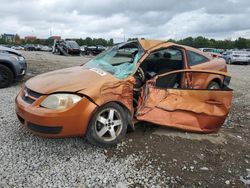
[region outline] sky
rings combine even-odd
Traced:
[[[201,35],[209,38],[222,39],[234,39],[240,37],[250,38],[250,0],[0,0],[0,33],[17,33],[22,37],[29,35],[34,35],[40,38],[47,38],[51,35],[59,35],[65,38],[83,38],[88,37],[103,38],[107,39],[112,38],[117,42],[136,37],[150,39],[181,39],[190,36],[196,37]]]

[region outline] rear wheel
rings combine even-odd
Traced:
[[[7,87],[13,82],[14,78],[13,72],[6,66],[0,64],[0,88],[4,88]]]
[[[216,82],[211,82],[208,86],[207,88],[210,89],[220,89],[220,85]]]
[[[126,112],[124,110],[121,106],[115,103],[109,103],[99,108],[94,114],[89,124],[86,136],[88,141],[91,143],[95,145],[107,147],[109,146],[113,146],[120,142],[123,137],[125,136],[127,128]]]

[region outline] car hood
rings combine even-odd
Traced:
[[[0,46],[0,51],[5,51],[12,54],[16,55],[21,56],[21,53],[16,50],[15,50],[11,48],[3,47],[5,46]]]
[[[89,93],[98,92],[103,84],[111,81],[115,81],[119,80],[110,74],[99,69],[92,68],[88,69],[81,66],[77,66],[79,67],[74,67],[51,72],[39,75],[27,81],[25,85],[30,89],[36,92],[43,94],[49,94],[59,92],[77,92],[82,93],[88,95]]]

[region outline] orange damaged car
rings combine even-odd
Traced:
[[[97,145],[106,146],[114,145],[120,142],[125,135],[128,127],[134,129],[134,122],[144,121],[159,125],[177,128],[187,131],[208,133],[217,131],[223,124],[229,112],[232,99],[232,89],[229,88],[230,76],[227,72],[226,62],[222,59],[214,57],[193,48],[164,41],[150,40],[136,40],[117,45],[100,54],[85,64],[80,66],[55,71],[36,76],[27,81],[16,98],[16,114],[22,125],[32,132],[41,136],[52,137],[85,136],[89,142]]]

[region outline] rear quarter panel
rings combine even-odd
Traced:
[[[213,81],[218,82],[220,85],[223,81],[223,79],[224,77],[219,75],[213,74],[207,74],[197,73],[192,75],[192,84],[194,87],[195,88],[204,89],[208,87],[209,83],[210,83]],[[196,70],[211,70],[218,71],[227,72],[227,66],[225,60],[222,58],[214,58],[209,61],[198,65],[192,66],[189,68]]]

